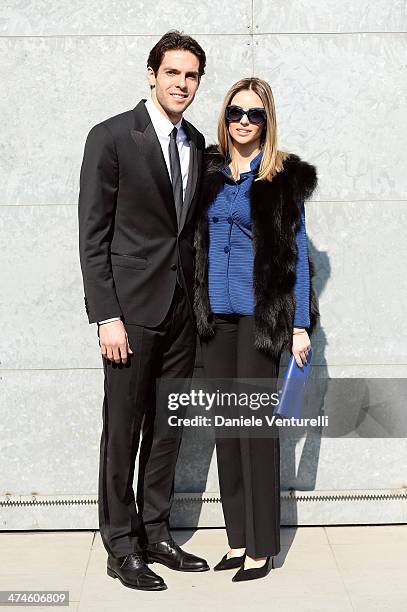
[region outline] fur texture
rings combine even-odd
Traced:
[[[284,169],[270,181],[253,181],[249,194],[251,210],[254,257],[253,279],[255,303],[255,347],[276,359],[284,349],[291,351],[295,303],[294,287],[295,283],[296,251],[295,233],[300,223],[300,203],[310,198],[317,185],[317,173],[315,167],[291,153],[284,162]],[[208,209],[227,178],[218,168],[225,162],[216,145],[211,145],[205,152],[200,204],[195,235],[196,263],[195,270],[194,307],[199,337],[205,340],[210,338],[217,332],[210,309],[208,289]],[[307,332],[311,335],[316,325],[319,315],[318,305],[313,286],[314,265],[308,256],[311,277],[310,296],[310,326]]]

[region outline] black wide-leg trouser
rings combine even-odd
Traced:
[[[190,378],[193,373],[196,343],[196,334],[184,292],[177,283],[171,306],[163,322],[156,329],[125,323],[132,354],[126,364],[116,364],[103,358],[104,375],[103,428],[100,443],[99,483],[99,527],[103,543],[108,553],[115,557],[121,556],[142,550],[145,543],[162,541],[169,538],[169,515],[174,492],[174,477],[182,430],[170,437],[163,437],[154,431],[156,407],[156,378]],[[136,457],[139,449],[139,463],[136,504],[133,485]]]
[[[280,550],[280,447],[277,429],[277,437],[262,438],[244,437],[244,433],[238,438],[216,438],[216,446],[220,492],[229,546],[233,548],[245,548],[248,555],[254,558],[277,555]],[[208,341],[201,343],[203,364],[206,378],[278,378],[279,360],[274,360],[254,347],[254,316],[224,315],[215,315],[216,335]]]

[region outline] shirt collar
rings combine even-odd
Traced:
[[[175,125],[166,117],[162,114],[155,104],[151,98],[148,98],[145,103],[146,108],[149,113],[153,125],[156,130],[160,135],[169,137],[174,127],[176,127],[180,136],[183,136],[185,133],[182,127],[182,118]]]
[[[259,166],[261,161],[263,152],[261,148],[259,152],[256,156],[250,163],[250,167],[252,171],[253,170],[258,166]]]
[[[251,160],[250,165],[250,171],[241,174],[246,174],[249,172],[253,172],[260,164],[262,157],[263,153],[262,148],[257,155]],[[230,159],[229,157],[221,168],[221,171],[229,177],[231,177],[231,172],[229,167]]]

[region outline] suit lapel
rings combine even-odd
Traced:
[[[189,168],[188,177],[184,200],[180,222],[180,231],[181,231],[185,223],[188,213],[190,209],[193,198],[195,192],[197,181],[198,169],[197,148],[195,143],[192,139],[190,142],[190,151]]]
[[[148,112],[145,106],[143,99],[134,109],[135,119],[134,129],[130,130],[131,137],[136,144],[140,152],[147,160],[150,172],[153,180],[158,187],[169,212],[176,226],[177,226],[177,219],[171,181],[158,137],[155,131]]]
[[[187,184],[180,223],[179,231],[181,231],[187,218],[196,189],[198,174],[198,153],[196,144],[193,138],[187,122],[183,119],[182,126],[186,133],[189,141],[190,149],[189,167]]]
[[[149,114],[145,106],[145,101],[143,98],[134,109],[134,129],[130,130],[131,137],[137,146],[139,153],[147,159],[152,178],[157,185],[161,193],[162,197],[175,224],[177,227],[177,218],[171,181],[158,137],[155,131]],[[186,190],[178,231],[180,233],[186,221],[195,193],[197,184],[199,163],[197,146],[195,140],[186,120],[184,118],[182,126],[186,133],[189,141],[190,149],[189,169]]]

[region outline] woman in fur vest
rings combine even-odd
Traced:
[[[202,196],[195,239],[196,265],[194,306],[205,374],[209,378],[278,378],[280,355],[284,349],[290,350],[301,368],[311,347],[310,338],[318,317],[318,308],[312,284],[313,266],[308,255],[304,203],[312,194],[317,184],[316,168],[298,156],[278,149],[275,106],[272,91],[267,82],[257,78],[245,78],[233,85],[226,95],[218,123],[218,144],[207,148],[202,183]],[[214,570],[238,569],[232,580],[239,581],[262,577],[267,574],[269,561],[280,552],[280,449],[278,435],[272,438],[240,438],[216,439],[216,446],[220,489],[229,549]]]

